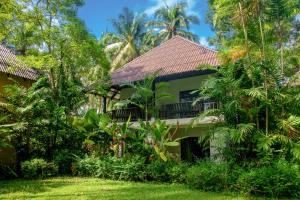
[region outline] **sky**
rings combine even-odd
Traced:
[[[140,13],[145,12],[149,17],[153,17],[153,13],[159,8],[164,5],[164,1],[169,5],[173,5],[183,0],[86,0],[85,5],[78,10],[78,15],[86,24],[91,33],[93,33],[98,39],[102,32],[113,31],[110,21],[112,19],[117,18],[118,14],[121,13],[124,7],[128,7],[136,13]],[[213,36],[214,34],[209,25],[210,24],[205,23],[205,15],[208,8],[207,0],[186,0],[188,5],[187,12],[189,14],[197,15],[200,20],[200,25],[191,25],[190,31],[198,35],[201,44],[208,46],[207,38]]]

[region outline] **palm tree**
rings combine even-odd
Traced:
[[[171,38],[176,35],[179,35],[185,37],[194,41],[197,40],[197,36],[191,32],[190,33],[189,28],[192,23],[197,24],[199,23],[199,20],[197,16],[193,15],[187,15],[186,11],[187,3],[183,2],[182,2],[169,7],[168,5],[157,10],[155,13],[156,20],[148,22],[148,26],[150,26],[155,27],[159,29],[159,34],[158,34],[160,41],[164,41]]]
[[[118,17],[118,19],[112,20],[112,24],[114,28],[116,33],[107,33],[102,39],[106,47],[106,53],[110,54],[111,60],[111,71],[113,71],[124,64],[128,62],[139,55],[143,36],[144,36],[145,32],[144,23],[145,19],[145,15],[134,15],[134,13],[127,8],[124,8],[122,13]]]
[[[134,92],[130,98],[125,100],[119,101],[113,106],[116,108],[122,108],[126,107],[131,104],[132,105],[134,105],[144,111],[145,111],[145,121],[148,121],[148,115],[151,114],[155,114],[156,112],[155,108],[155,104],[161,102],[159,101],[166,99],[174,97],[170,94],[163,91],[168,87],[168,83],[164,82],[155,83],[158,73],[153,73],[155,74],[150,75],[144,79],[144,81],[136,83],[127,83],[122,85],[122,87],[126,87],[131,88],[135,91]]]

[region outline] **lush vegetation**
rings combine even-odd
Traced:
[[[300,120],[299,99],[299,87],[295,87],[294,82],[296,74],[299,70],[299,45],[298,28],[296,18],[298,1],[280,1],[238,1],[234,4],[230,1],[211,1],[211,19],[216,29],[217,37],[215,43],[223,47],[220,54],[224,64],[217,71],[217,76],[209,79],[200,89],[201,98],[213,98],[222,104],[221,108],[205,113],[204,115],[224,116],[225,123],[219,125],[214,132],[221,132],[229,138],[231,146],[227,153],[232,155],[231,159],[248,162],[252,159],[262,162],[267,162],[281,156],[288,160],[300,160],[299,135]]]
[[[98,40],[90,34],[84,24],[76,15],[77,8],[85,2],[78,0],[30,1],[26,0],[6,0],[0,2],[0,41],[15,51],[24,62],[40,70],[40,78],[28,89],[13,79],[14,84],[5,86],[1,94],[0,113],[0,147],[13,147],[16,151],[17,160],[15,166],[5,166],[0,163],[1,176],[6,178],[21,177],[32,179],[63,175],[86,176],[117,180],[184,183],[196,188],[208,191],[230,191],[250,195],[258,195],[272,197],[286,196],[299,198],[300,184],[299,162],[300,158],[300,89],[293,84],[300,66],[299,56],[299,23],[296,19],[300,4],[298,0],[277,0],[251,1],[235,0],[209,1],[210,10],[207,17],[217,35],[210,42],[218,49],[221,63],[218,69],[212,68],[217,73],[199,87],[199,101],[205,99],[213,99],[219,102],[220,107],[199,114],[198,118],[213,116],[219,117],[221,122],[212,124],[210,138],[220,138],[224,144],[218,151],[218,160],[224,162],[201,161],[194,163],[177,163],[177,155],[167,151],[168,147],[178,146],[181,138],[173,139],[176,130],[157,118],[150,122],[149,116],[156,117],[155,102],[162,98],[171,98],[169,94],[155,95],[152,89],[156,74],[139,83],[125,85],[134,89],[134,93],[129,99],[115,103],[114,107],[126,107],[134,105],[144,110],[146,120],[138,122],[139,126],[133,126],[130,116],[124,124],[114,121],[109,114],[102,113],[103,105],[99,103],[100,97],[110,96],[110,72],[174,35],[180,35],[196,41],[196,36],[188,30],[191,23],[198,23],[198,19],[186,13],[184,2],[161,8],[156,12],[154,18],[150,20],[144,14],[136,15],[127,8],[112,22],[115,32],[105,34]],[[63,193],[57,186],[65,187],[74,180],[81,184],[83,179],[54,179],[43,183],[56,186],[49,191]],[[128,192],[123,197],[139,198],[138,194],[144,194],[150,186],[137,183],[139,192],[124,186]],[[175,185],[174,188],[177,199],[186,198],[176,194],[181,191],[191,197],[207,193],[197,192]],[[35,182],[27,182],[34,184],[30,190],[37,192],[47,190],[47,186],[40,186],[35,190]],[[158,193],[153,193],[154,197],[172,198],[161,193],[165,190],[159,189]],[[157,85],[157,90],[169,86],[163,83]],[[211,66],[199,66],[199,70],[211,69]],[[70,186],[70,193],[79,186]],[[98,181],[91,178],[92,185]],[[216,199],[226,198],[217,195]],[[24,183],[16,181],[16,185]],[[7,187],[11,184],[3,182]]]

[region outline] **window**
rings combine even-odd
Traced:
[[[196,100],[199,97],[199,93],[197,92],[193,92],[196,90],[189,90],[187,91],[181,91],[179,94],[181,104],[182,103],[188,102],[192,102]]]

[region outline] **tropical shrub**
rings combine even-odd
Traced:
[[[146,166],[147,175],[147,179],[150,180],[162,182],[170,182],[171,180],[170,176],[168,172],[168,168],[170,168],[172,164],[171,162],[165,162],[159,159],[155,159]]]
[[[170,179],[171,182],[176,183],[185,183],[186,181],[186,174],[187,170],[189,167],[189,165],[185,163],[179,163],[181,164],[174,163],[174,165],[170,165],[169,169],[168,167],[167,170],[167,174],[169,175]]]
[[[54,158],[53,161],[58,167],[58,173],[61,175],[69,174],[71,173],[71,169],[72,163],[76,160],[75,155],[80,154],[80,152],[70,151],[72,150],[67,149],[63,149],[58,151],[57,150],[54,154]]]
[[[144,168],[145,162],[145,158],[144,158],[140,156],[133,156],[129,158],[125,158],[116,162],[114,162],[113,170],[114,172],[114,178],[120,180],[142,181],[145,180],[145,172]]]
[[[182,163],[177,163],[174,161],[168,161],[166,162],[160,159],[155,159],[146,166],[147,179],[149,180],[161,182],[169,182],[184,183],[185,181],[186,176],[186,172],[188,168],[188,164]]]
[[[22,162],[21,165],[21,169],[23,177],[28,178],[44,178],[54,176],[58,174],[58,166],[56,165],[52,162],[46,162],[45,160],[36,158],[34,159]]]
[[[72,171],[73,175],[84,176],[95,176],[96,172],[98,168],[99,164],[98,165],[99,160],[98,158],[90,156],[85,156],[85,157],[81,159],[82,158],[77,158],[77,160],[74,164],[73,162]]]
[[[209,161],[202,161],[191,167],[187,170],[186,177],[186,182],[191,186],[200,189],[208,191],[217,191],[230,190],[235,183],[236,180],[241,172],[242,171],[238,168],[232,168],[229,164],[225,163],[216,163]]]
[[[269,166],[265,166],[258,168],[253,168],[246,172],[241,175],[237,181],[237,189],[240,191],[249,195],[256,195],[272,197],[282,197],[280,196],[289,197],[300,197],[300,175],[299,166],[289,163],[286,161],[281,160]]]
[[[93,176],[98,178],[102,178],[118,180],[139,181],[146,181],[144,180],[163,182],[168,182],[185,183],[185,173],[188,168],[188,164],[179,164],[173,161],[165,162],[159,159],[155,159],[149,163],[146,162],[146,157],[137,155],[135,156],[121,158],[111,157],[99,157],[87,156],[82,159],[77,159],[73,166],[73,175],[84,176]]]
[[[124,158],[119,159],[114,157],[91,157],[87,156],[82,159],[78,159],[73,168],[73,174],[81,176],[93,176],[99,178],[104,178],[118,180],[141,181],[145,179],[145,169],[144,171],[145,158],[139,156],[135,156]]]

